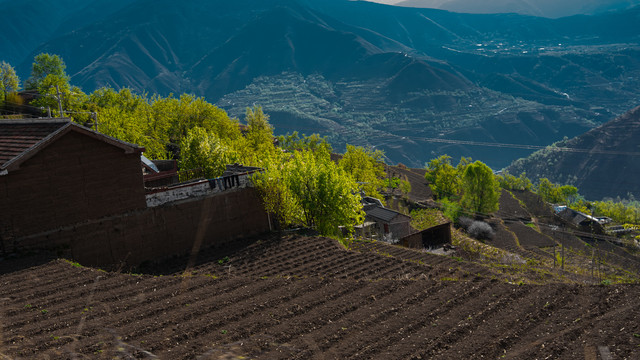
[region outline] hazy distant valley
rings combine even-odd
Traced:
[[[640,8],[590,17],[580,16],[555,20],[514,15],[464,15],[435,10],[392,7],[372,3],[337,0],[261,1],[192,1],[184,4],[168,1],[79,2],[70,0],[68,9],[37,13],[27,22],[13,21],[39,1],[24,3],[0,2],[0,20],[9,27],[0,41],[0,49],[9,51],[1,57],[17,66],[23,80],[27,77],[34,53],[49,52],[63,56],[73,83],[89,91],[101,86],[121,87],[161,94],[189,92],[206,98],[239,118],[249,105],[262,104],[279,133],[294,131],[327,135],[339,151],[347,143],[374,146],[385,151],[390,162],[417,166],[442,153],[481,159],[494,168],[503,168],[513,161],[564,137],[577,136],[640,104]],[[520,144],[522,148],[504,148],[502,144]],[[89,14],[95,15],[96,22],[86,21]]]

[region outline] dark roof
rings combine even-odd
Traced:
[[[23,153],[65,125],[63,122],[53,122],[37,124],[29,124],[4,121],[0,121],[0,167],[11,160]]]
[[[382,207],[376,206],[374,207],[368,207],[364,209],[367,216],[373,217],[379,219],[383,221],[388,222],[394,219],[395,217],[400,216],[410,219],[410,217],[401,213]]]
[[[38,152],[65,134],[71,131],[81,133],[120,148],[127,153],[140,152],[144,151],[144,148],[124,142],[84,127],[72,122],[68,119],[28,119],[12,120],[0,120],[0,172],[15,170],[25,161],[32,157]]]
[[[241,164],[235,163],[237,164],[228,164],[226,165],[226,169],[222,176],[239,175],[262,170],[262,168],[258,167],[245,166]]]

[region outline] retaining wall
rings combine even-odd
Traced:
[[[53,249],[62,250],[64,255],[84,265],[113,268],[135,266],[144,261],[157,259],[174,255],[197,252],[200,248],[225,244],[239,238],[251,236],[269,231],[268,218],[254,189],[246,188],[230,190],[210,196],[186,200],[90,221],[30,236],[5,241],[4,247],[5,251],[28,251],[36,249]]]

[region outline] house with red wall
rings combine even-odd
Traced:
[[[140,157],[144,148],[118,140],[76,124],[67,119],[27,119],[23,120],[0,120],[0,235],[3,239],[22,237],[72,224],[138,209],[144,209],[146,205]]]

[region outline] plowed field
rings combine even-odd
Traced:
[[[57,260],[0,275],[0,357],[14,359],[92,359],[97,358],[224,359],[247,358],[270,359],[501,359],[599,359],[600,351],[608,350],[615,359],[636,359],[640,356],[639,287],[634,285],[590,286],[555,284],[541,286],[508,284],[483,267],[447,258],[375,243],[360,243],[355,250],[345,250],[332,240],[296,236],[204,252],[191,259],[178,259],[151,269],[156,275],[138,275],[104,272]]]

